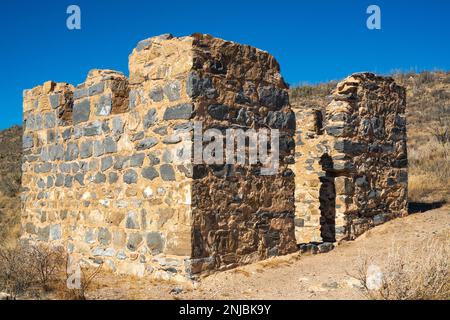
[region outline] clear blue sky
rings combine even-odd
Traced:
[[[0,37],[2,45],[0,52],[1,73],[0,82],[0,129],[21,123],[22,89],[31,88],[48,80],[78,84],[83,81],[88,71],[93,68],[110,68],[128,73],[127,66],[128,55],[139,40],[158,34],[169,33],[179,36],[200,32],[255,46],[271,52],[280,62],[285,79],[291,84],[306,82],[314,83],[342,78],[355,71],[368,71],[387,73],[396,69],[409,70],[450,69],[450,1],[442,0],[334,0],[303,1],[299,0],[248,0],[186,0],[182,1],[172,0],[88,0],[51,0],[30,1],[17,0],[0,2]],[[66,28],[66,9],[71,4],[80,5],[82,13],[82,30],[72,32]],[[366,29],[366,9],[371,3],[381,6],[382,28],[379,32]]]

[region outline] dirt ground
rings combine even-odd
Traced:
[[[316,255],[305,255],[295,254],[271,259],[224,272],[218,273],[201,279],[194,288],[185,284],[177,284],[152,281],[144,278],[140,279],[122,276],[103,275],[97,279],[95,286],[88,294],[88,299],[204,299],[208,300],[219,299],[237,299],[241,300],[262,299],[364,299],[358,288],[359,284],[351,275],[356,275],[359,263],[366,256],[370,255],[374,263],[382,262],[394,244],[401,248],[409,246],[425,241],[433,235],[450,234],[450,205],[422,213],[416,213],[404,218],[391,221],[369,231],[359,238],[352,242],[344,242],[328,253]]]

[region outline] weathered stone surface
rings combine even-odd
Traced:
[[[98,242],[103,245],[109,245],[111,242],[111,234],[107,228],[99,228],[98,233]]]
[[[83,129],[83,135],[88,137],[97,136],[102,134],[102,122],[98,121],[96,121],[88,125],[86,125]]]
[[[182,104],[177,106],[169,107],[167,108],[164,113],[163,119],[167,121],[168,120],[175,120],[190,119],[192,115],[193,111],[193,106],[190,104]]]
[[[129,169],[124,173],[123,180],[126,184],[133,184],[137,182],[138,176],[135,170]]]
[[[284,106],[288,105],[289,101],[288,93],[284,90],[273,86],[262,86],[258,88],[259,103],[264,106],[274,110],[279,110]]]
[[[143,164],[145,158],[145,154],[144,153],[141,153],[133,155],[129,158],[129,166],[132,167],[141,167]]]
[[[128,237],[127,246],[128,250],[133,251],[137,251],[137,250],[139,246],[143,241],[143,240],[142,236],[138,233],[130,233]]]
[[[78,124],[89,120],[90,112],[90,103],[88,99],[83,99],[83,100],[76,102],[73,107],[73,120],[74,124]]]
[[[142,170],[142,175],[145,179],[152,180],[160,176],[157,170],[153,167],[147,167]]]
[[[93,182],[97,184],[105,183],[106,181],[106,175],[102,174],[104,173],[99,172],[95,174]]]
[[[147,138],[140,141],[136,146],[136,150],[140,151],[149,149],[153,147],[157,144],[158,144],[158,139],[154,138],[150,137],[152,138]]]
[[[169,100],[170,101],[175,101],[179,99],[180,99],[181,91],[181,85],[179,81],[177,81],[167,82],[163,89],[165,95]]]
[[[69,142],[66,149],[65,154],[64,160],[67,161],[72,161],[77,159],[79,154],[78,144],[71,142]]]
[[[107,116],[111,114],[112,108],[112,97],[110,94],[106,94],[101,96],[98,102],[95,106],[95,112],[96,116]]]
[[[162,88],[160,87],[154,87],[150,92],[150,98],[155,102],[159,102],[163,100],[164,98],[164,92]]]
[[[156,109],[152,108],[146,113],[144,120],[144,128],[148,129],[149,128],[155,124],[157,120]]]
[[[225,120],[225,119],[229,114],[229,107],[226,105],[217,104],[213,104],[213,105],[208,106],[208,114],[215,119],[220,120]]]
[[[91,141],[85,141],[81,143],[80,148],[80,158],[83,159],[89,158],[92,156],[93,150],[93,145]]]
[[[24,136],[23,139],[23,148],[24,150],[32,148],[34,145],[33,137],[31,136]]]
[[[148,248],[153,252],[158,253],[163,251],[164,245],[164,241],[160,233],[158,232],[149,232],[146,237],[146,243]]]
[[[113,166],[113,158],[112,156],[108,156],[101,159],[101,171],[105,171],[109,169]]]
[[[165,181],[175,181],[175,172],[172,165],[167,164],[163,164],[162,166],[161,164],[160,170],[161,178]]]
[[[117,151],[117,143],[110,137],[105,138],[105,139],[103,143],[106,155],[107,154],[112,153],[116,153]]]

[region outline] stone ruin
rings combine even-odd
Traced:
[[[405,111],[406,105],[406,94],[405,89],[395,84],[393,78],[381,77],[368,73],[357,73],[339,83],[330,97],[331,101],[324,110],[312,107],[295,109],[297,124],[295,162],[296,183],[295,194],[296,217],[295,222],[296,238],[298,243],[331,242],[353,239],[371,228],[394,218],[407,215],[407,189],[408,183],[406,121]]]
[[[390,79],[366,73],[353,75],[339,84],[326,110],[312,109],[293,110],[289,102],[288,87],[281,76],[279,65],[270,54],[255,48],[199,34],[179,38],[165,35],[141,41],[129,56],[129,79],[119,72],[108,70],[92,70],[82,85],[49,82],[24,92],[23,178],[22,215],[23,241],[63,245],[71,255],[93,264],[102,263],[115,272],[164,279],[183,279],[218,270],[223,270],[275,256],[295,252],[301,243],[330,242],[354,238],[373,226],[406,213],[407,172],[405,106],[405,91]],[[194,121],[201,121],[204,129],[213,128],[222,131],[228,128],[251,129],[270,128],[279,129],[279,166],[275,175],[261,175],[261,164],[197,164],[193,162]],[[188,161],[180,164],[174,158],[184,154]]]

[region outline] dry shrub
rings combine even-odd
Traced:
[[[36,275],[30,265],[30,252],[28,248],[24,246],[19,246],[15,247],[8,247],[0,248],[0,291],[6,292],[8,294],[14,299],[19,295],[23,294],[31,288],[36,281]]]
[[[54,247],[41,244],[36,245],[29,246],[30,262],[30,266],[36,277],[37,282],[44,291],[48,291],[52,289],[52,285],[59,279],[63,271],[64,264],[66,260],[67,255],[63,247]]]
[[[62,275],[66,257],[66,253],[62,247],[52,246],[41,244],[25,245],[27,244],[18,244],[13,246],[0,248],[0,290],[6,292],[15,298],[20,295],[39,295],[40,292],[47,292],[55,288]]]
[[[64,277],[56,291],[57,298],[67,300],[88,300],[86,295],[90,290],[95,280],[100,274],[102,270],[103,265],[101,264],[95,267],[85,264],[77,263],[75,269],[69,267],[70,261],[69,256],[66,260],[65,268],[66,272]],[[70,269],[72,272],[76,272],[76,268],[78,273],[77,276],[76,274],[78,283],[74,286],[69,288],[69,282],[72,282],[74,274],[69,272]]]
[[[431,200],[448,201],[448,190],[450,190],[450,143],[441,143],[432,138],[428,143],[421,144],[409,149],[409,198],[413,201],[422,201],[426,198],[431,196],[440,198]]]
[[[358,274],[353,277],[360,281],[362,286],[361,291],[363,295],[367,298],[375,300],[446,300],[450,299],[450,240],[448,232],[443,238],[437,237],[415,248],[411,247],[405,248],[394,244],[389,253],[380,267],[381,273],[378,279],[378,283],[374,286],[373,278],[374,274],[370,270],[375,265],[371,259],[366,257],[361,260],[358,270]]]

